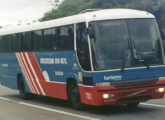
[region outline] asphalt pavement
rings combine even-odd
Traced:
[[[38,96],[35,99],[31,100],[22,100],[19,98],[18,91],[13,90],[2,86],[0,84],[0,120],[140,120],[163,120],[165,117],[165,99],[153,100],[147,101],[149,102],[141,103],[139,106],[134,109],[130,109],[125,106],[117,106],[97,107],[85,106],[85,107],[82,111],[75,110],[69,105],[67,101],[46,97]]]

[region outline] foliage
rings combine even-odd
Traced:
[[[44,14],[44,17],[41,18],[40,21],[44,21],[52,19],[54,19],[58,18],[72,15],[77,14],[86,9],[99,8],[110,8],[123,7],[119,4],[126,4],[124,3],[132,0],[66,0],[57,8],[59,9],[53,9],[50,11]]]
[[[44,15],[40,20],[40,21],[44,21],[58,18],[72,15],[77,14],[86,9],[99,8],[107,9],[108,8],[129,8],[143,10],[153,13],[156,17],[158,21],[159,26],[161,29],[161,30],[165,32],[165,12],[165,0],[66,0],[57,8],[59,9],[53,9],[50,11],[44,14]]]

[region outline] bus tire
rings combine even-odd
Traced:
[[[135,102],[133,103],[128,103],[127,106],[129,108],[136,108],[138,106],[139,102]]]
[[[70,83],[67,87],[68,97],[69,101],[74,109],[81,110],[83,108],[83,104],[81,102],[79,90],[77,85],[76,82],[70,82]]]

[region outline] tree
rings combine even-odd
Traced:
[[[57,9],[58,7],[64,0],[48,0],[51,5],[52,5],[54,9]]]
[[[159,26],[162,29],[160,30],[165,32],[165,11],[165,0],[65,0],[62,4],[58,6],[58,9],[53,8],[52,10],[44,14],[44,15],[40,20],[40,21],[44,21],[52,19],[54,19],[58,18],[72,15],[77,14],[86,9],[99,8],[104,8],[102,9],[111,8],[129,8],[143,10],[150,12],[156,16]]]

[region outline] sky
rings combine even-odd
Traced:
[[[48,1],[50,0],[0,0],[0,26],[14,25],[18,24],[19,21],[23,21],[23,23],[27,23],[32,21],[37,20],[43,16],[47,11],[51,10],[52,6]]]

